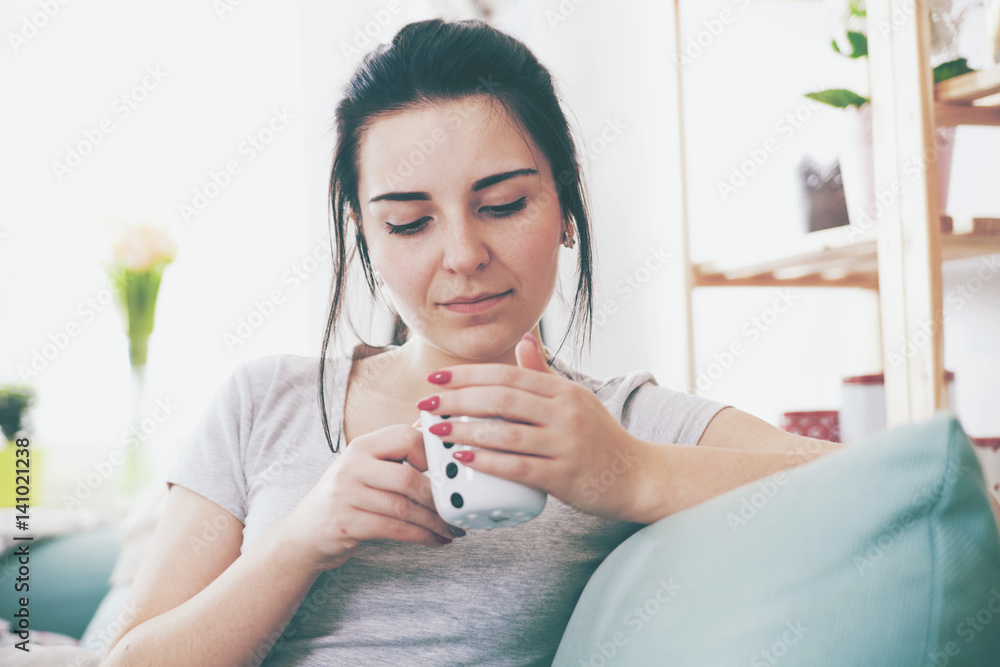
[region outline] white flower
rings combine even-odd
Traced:
[[[112,229],[112,249],[115,262],[135,272],[142,272],[152,267],[162,260],[173,261],[177,251],[177,245],[170,235],[166,227],[146,221],[131,223],[120,220],[109,220],[108,224]]]

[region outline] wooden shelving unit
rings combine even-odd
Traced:
[[[924,420],[947,404],[943,373],[943,323],[941,269],[942,261],[1000,253],[1000,218],[955,219],[938,213],[937,181],[933,161],[915,183],[902,170],[909,157],[933,155],[933,128],[939,125],[975,125],[1000,126],[1000,64],[933,85],[929,54],[929,21],[925,10],[914,13],[905,0],[869,0],[868,25],[894,25],[891,31],[869,30],[869,69],[871,77],[875,192],[890,192],[894,184],[908,182],[896,199],[867,231],[849,227],[828,229],[770,244],[766,250],[738,249],[696,266],[690,262],[688,210],[682,194],[672,226],[674,247],[682,250],[674,257],[670,349],[671,373],[667,381],[681,387],[695,387],[691,292],[697,287],[730,286],[791,286],[868,288],[879,296],[883,360],[917,336],[926,342],[900,361],[897,353],[892,364],[884,363],[888,425]],[[676,62],[678,153],[676,167],[685,178],[681,73],[681,57]],[[679,0],[674,0],[674,49],[680,49]],[[891,16],[909,16],[909,21],[893,21]]]

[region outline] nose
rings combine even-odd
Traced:
[[[465,275],[472,274],[479,268],[488,264],[490,257],[490,252],[487,241],[478,225],[477,221],[464,218],[451,226],[443,240],[443,266],[446,270]]]

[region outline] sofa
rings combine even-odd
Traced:
[[[924,423],[896,427],[870,436],[862,442],[735,489],[642,528],[611,553],[596,570],[581,595],[553,662],[556,667],[619,665],[871,665],[881,667],[1000,666],[1000,535],[978,460],[957,418],[943,411]],[[74,634],[91,614],[80,645],[96,648],[121,609],[128,587],[118,584],[101,601],[98,589],[78,598],[75,614],[39,616],[51,620],[48,629]],[[92,567],[91,584],[101,583],[115,553],[114,536],[93,534],[87,551]],[[32,571],[37,578],[65,576],[66,586],[82,576],[54,565],[49,572]],[[9,647],[0,649],[0,664],[68,664],[62,662],[12,662]]]

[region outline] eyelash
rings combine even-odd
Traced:
[[[526,207],[526,201],[527,197],[523,197],[509,204],[492,207],[484,207],[484,210],[490,211],[490,215],[495,218],[501,218],[508,217],[522,210]],[[407,225],[400,226],[396,226],[386,223],[389,228],[389,233],[393,235],[412,235],[417,233],[422,230],[424,221],[430,218],[425,217]]]

